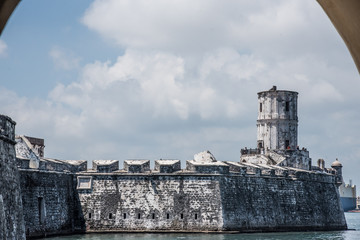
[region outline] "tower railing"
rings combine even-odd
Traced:
[[[245,148],[240,150],[241,154],[241,155],[245,155],[256,154],[260,154],[261,152],[262,151],[258,148],[252,149]]]

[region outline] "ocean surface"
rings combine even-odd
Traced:
[[[300,232],[278,233],[264,233],[242,234],[139,234],[141,233],[133,234],[92,234],[78,235],[58,237],[46,238],[46,240],[145,240],[149,239],[170,240],[279,240],[320,240],[324,239],[337,240],[360,240],[360,213],[345,213],[346,221],[347,219],[348,228],[353,230],[344,231],[322,232]]]

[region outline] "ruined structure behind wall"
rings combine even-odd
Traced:
[[[25,239],[24,224],[23,218],[22,203],[18,170],[16,166],[16,157],[14,145],[15,145],[15,122],[8,117],[0,114],[0,240],[12,240]]]

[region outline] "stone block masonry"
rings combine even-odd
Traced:
[[[191,232],[204,231],[221,231],[223,227],[220,187],[215,176],[171,175],[152,175],[144,174],[135,176],[127,174],[119,175],[106,175],[92,175],[92,190],[78,190],[83,213],[86,221],[87,231],[187,231]]]
[[[0,114],[0,192],[0,240],[12,240],[25,239],[23,212],[21,195],[18,170],[16,163],[16,155],[14,146],[15,144],[15,122],[8,117]]]
[[[88,232],[125,231],[183,231],[187,232],[214,231],[272,231],[329,230],[346,229],[346,223],[334,182],[334,177],[312,173],[305,173],[301,175],[288,177],[274,176],[257,176],[253,174],[205,174],[188,172],[173,174],[162,174],[158,173],[133,175],[124,173],[103,174],[78,173],[79,176],[92,176],[92,189],[78,190],[80,201]]]
[[[29,237],[39,237],[57,234],[67,234],[72,233],[76,230],[77,226],[81,228],[81,221],[82,217],[78,202],[77,194],[75,186],[74,175],[71,173],[47,171],[29,170],[20,170],[21,188],[23,204],[26,234]]]

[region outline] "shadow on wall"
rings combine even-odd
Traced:
[[[339,195],[337,193],[335,184],[329,184],[326,179],[317,179],[318,182],[308,181],[306,174],[296,173],[297,180],[292,179],[285,176],[281,178],[275,178],[251,176],[241,178],[233,177],[229,177],[220,181],[221,191],[222,212],[224,225],[224,230],[235,230],[243,232],[250,231],[293,231],[340,230],[347,229],[346,221],[340,203]]]
[[[85,223],[83,214],[81,208],[79,198],[76,187],[76,177],[71,173],[59,173],[39,171],[20,170],[21,188],[23,203],[24,214],[26,234],[27,237],[42,237],[52,235],[59,235],[83,232],[85,231]]]

